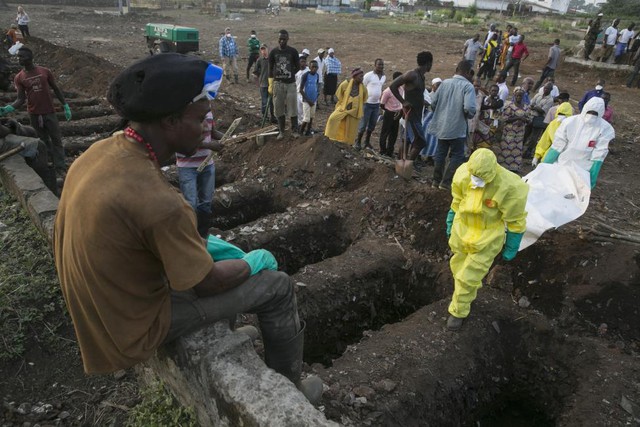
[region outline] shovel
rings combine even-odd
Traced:
[[[0,155],[0,161],[2,161],[14,155],[19,153],[25,149],[25,147],[23,143],[20,144],[20,145],[5,152],[1,154]]]
[[[408,180],[412,177],[414,169],[413,160],[406,159],[407,152],[406,147],[408,136],[408,129],[409,123],[408,118],[410,111],[409,109],[405,115],[405,133],[401,149],[400,159],[396,160],[395,169],[396,174]]]

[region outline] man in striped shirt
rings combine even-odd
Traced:
[[[328,56],[325,61],[324,78],[324,85],[325,105],[328,105],[327,98],[331,96],[331,100],[334,104],[337,102],[335,96],[338,84],[338,78],[341,73],[341,63],[339,59],[335,57],[335,53],[333,47],[328,50]]]

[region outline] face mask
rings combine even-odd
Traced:
[[[229,34],[228,32],[226,35],[227,38],[230,38],[231,36],[230,32]]]
[[[561,122],[567,117],[563,115],[558,115],[556,118],[556,120],[559,122]]]
[[[256,38],[256,35],[251,35],[251,38]]]
[[[591,114],[586,114],[584,120],[585,124],[590,125],[595,124],[598,118],[598,117]]]
[[[472,184],[472,188],[484,188],[485,184],[485,181],[482,179],[474,175],[471,175],[470,177]]]

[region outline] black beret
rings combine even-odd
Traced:
[[[163,53],[150,56],[135,63],[121,72],[112,82],[107,93],[107,99],[119,115],[128,120],[139,122],[147,122],[163,118],[179,112],[189,104],[203,89],[205,72],[209,64],[205,61],[193,56],[174,53]]]

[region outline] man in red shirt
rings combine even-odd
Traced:
[[[509,70],[513,67],[513,76],[511,81],[511,85],[515,87],[519,74],[519,69],[520,65],[529,55],[527,47],[524,43],[525,35],[520,35],[520,40],[514,45],[511,57],[504,69],[502,70],[502,74],[506,77]]]
[[[26,102],[30,118],[31,125],[36,131],[39,137],[47,146],[50,160],[52,158],[57,177],[64,178],[66,172],[65,158],[58,121],[55,112],[51,90],[52,90],[63,106],[66,120],[71,120],[71,111],[62,92],[56,84],[53,75],[49,69],[34,65],[33,60],[33,53],[29,48],[23,47],[18,50],[18,55],[19,64],[24,67],[13,80],[18,93],[17,99],[10,105],[0,108],[0,116],[13,112]]]

